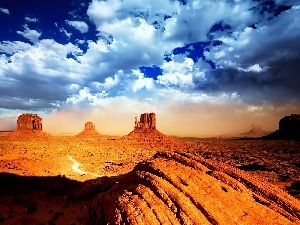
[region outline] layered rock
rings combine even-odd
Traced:
[[[261,128],[261,126],[252,124],[252,125],[251,129],[247,132],[239,134],[240,137],[259,137],[270,134],[271,132],[266,131]]]
[[[99,138],[101,135],[96,131],[95,126],[92,122],[91,123],[90,121],[85,123],[85,126],[83,131],[77,135],[76,136],[76,137],[81,138]]]
[[[9,138],[19,138],[23,139],[24,138],[41,137],[41,138],[45,137],[49,137],[49,134],[46,133],[42,131],[43,126],[42,125],[42,118],[35,114],[25,113],[27,114],[22,114],[18,117],[17,122],[16,130],[7,136]]]
[[[116,184],[109,191],[105,191],[96,197],[92,206],[86,207],[83,223],[88,225],[97,224],[179,224],[257,224],[300,224],[300,201],[296,199],[277,187],[262,181],[250,174],[230,166],[189,153],[182,153],[176,152],[171,154],[161,153],[156,154],[151,160],[137,164],[133,171],[127,174]]]
[[[291,114],[290,116],[286,116],[279,121],[279,130],[277,130],[274,132],[264,137],[264,138],[269,139],[291,140],[300,140],[300,114]]]

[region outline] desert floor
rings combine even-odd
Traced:
[[[80,139],[66,135],[57,135],[47,139],[33,140],[6,140],[3,134],[0,138],[0,224],[81,224],[83,209],[93,201],[93,197],[97,194],[97,182],[104,182],[106,176],[115,178],[114,182],[118,182],[119,177],[131,171],[137,163],[149,159],[158,151],[172,151],[174,150],[164,146],[160,147],[130,142],[119,141],[119,137],[104,136],[98,139]],[[300,197],[300,143],[292,141],[227,140],[214,139],[177,138],[189,144],[183,149],[175,149],[179,151],[196,153],[208,159],[214,159],[237,167],[276,185],[298,198]],[[86,185],[85,181],[104,176],[102,180],[95,181],[95,185]],[[110,180],[106,186],[108,188],[112,185]]]

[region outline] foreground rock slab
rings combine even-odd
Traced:
[[[86,207],[83,222],[85,224],[208,224],[292,224],[300,224],[300,201],[296,199],[277,187],[262,181],[245,172],[230,166],[189,153],[174,152],[176,153],[157,153],[151,160],[138,164],[133,171],[127,174],[111,189],[98,195],[95,199],[92,206]]]

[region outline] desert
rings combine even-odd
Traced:
[[[83,130],[79,135],[50,135],[42,131],[42,125],[35,126],[36,118],[41,125],[43,119],[34,114],[24,114],[18,117],[16,132],[3,132],[0,139],[0,167],[1,173],[0,200],[0,216],[1,224],[300,224],[300,186],[299,173],[300,143],[295,140],[227,139],[213,138],[202,139],[198,138],[169,137],[156,130],[156,118],[154,113],[145,113],[135,120],[132,132],[124,136],[109,136],[98,133],[92,122],[85,123]]]
[[[91,0],[66,0],[62,1],[44,0],[0,0],[0,225],[201,225],[273,225],[300,224],[300,28],[300,1],[290,0]]]

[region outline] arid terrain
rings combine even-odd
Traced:
[[[89,122],[85,124],[84,131],[77,135],[50,135],[40,131],[28,131],[2,132],[0,138],[0,224],[53,224],[160,224],[300,224],[300,143],[292,140],[255,140],[209,139],[169,137],[156,130],[155,114],[142,114],[140,121],[136,121],[134,129],[130,134],[120,137],[102,135],[95,131],[95,126]],[[36,115],[29,114],[25,117],[35,118]]]
[[[0,203],[0,218],[3,224],[80,224],[83,217],[83,210],[86,206],[90,206],[97,194],[114,186],[121,179],[123,175],[133,170],[136,165],[140,162],[148,160],[158,152],[171,153],[175,151],[199,155],[206,159],[211,159],[231,165],[269,182],[299,198],[300,150],[300,142],[288,141],[270,141],[199,139],[184,139],[188,143],[182,149],[165,145],[158,146],[154,144],[147,146],[138,142],[130,143],[119,137],[102,136],[98,139],[79,139],[72,136],[54,136],[46,139],[28,140],[7,140],[2,136],[0,140],[0,168],[1,172]],[[99,179],[88,184],[84,182],[95,178]],[[31,205],[35,207],[33,211],[28,210]],[[105,181],[103,176],[112,177]]]

